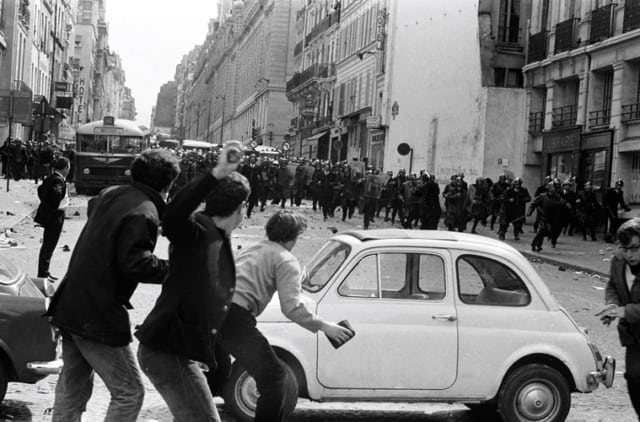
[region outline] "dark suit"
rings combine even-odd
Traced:
[[[49,275],[49,268],[53,252],[58,242],[62,229],[64,221],[65,213],[64,209],[60,209],[60,204],[66,195],[66,184],[65,179],[62,174],[55,172],[50,176],[48,176],[38,188],[38,195],[41,202],[37,210],[34,221],[44,227],[43,240],[39,254],[38,269],[38,277],[45,277]]]

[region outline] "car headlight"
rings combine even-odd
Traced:
[[[83,174],[87,175],[90,174],[90,169],[88,168],[84,168],[83,170]]]
[[[131,174],[131,173],[130,169],[126,169],[124,173],[126,176],[130,176]]]

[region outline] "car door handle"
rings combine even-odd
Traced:
[[[432,319],[434,320],[439,319],[444,319],[452,322],[457,320],[457,317],[454,315],[445,315],[439,314],[441,315],[432,315]]]

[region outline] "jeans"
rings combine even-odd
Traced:
[[[176,422],[207,422],[211,421],[220,422],[220,418],[204,374],[199,365],[194,361],[175,354],[156,350],[140,344],[138,350],[138,359],[142,369],[166,402]]]
[[[259,395],[254,422],[282,422],[287,421],[294,410],[297,402],[298,390],[297,382],[279,359],[265,337],[256,327],[256,320],[249,312],[236,304],[232,304],[222,329],[219,342],[226,351],[235,357],[238,363],[243,366],[255,380]]]
[[[101,377],[111,394],[111,398],[104,421],[123,422],[135,422],[142,407],[144,395],[144,386],[130,346],[118,347],[110,346],[68,333],[63,333],[62,350],[63,361],[64,365],[56,386],[52,422],[80,422],[82,413],[86,410],[86,405],[92,393],[94,371]]]

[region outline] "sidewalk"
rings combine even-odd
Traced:
[[[547,239],[543,244],[543,251],[536,253],[531,251],[530,245],[534,235],[532,228],[533,217],[528,217],[528,221],[523,228],[524,232],[520,237],[520,241],[514,241],[511,226],[505,241],[531,260],[538,260],[567,269],[572,269],[598,275],[602,277],[608,277],[610,260],[617,247],[615,244],[609,244],[603,241],[603,233],[597,233],[598,241],[583,241],[580,233],[573,236],[561,235],[557,244],[557,248],[553,249]],[[29,219],[39,204],[36,191],[37,186],[32,180],[10,181],[10,192],[6,191],[6,179],[0,179],[0,234],[12,228]],[[478,226],[478,234],[497,238],[497,234],[486,227]],[[70,184],[71,201],[70,206],[78,205],[73,196],[74,190]],[[470,231],[471,225],[466,228]],[[360,222],[359,217],[355,220]]]

